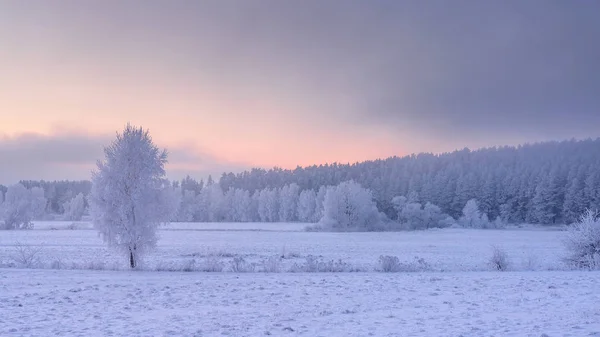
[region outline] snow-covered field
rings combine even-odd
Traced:
[[[208,257],[217,257],[226,267],[233,257],[239,256],[258,265],[269,257],[284,256],[281,269],[286,270],[295,263],[303,263],[310,254],[325,261],[340,260],[357,268],[371,271],[377,268],[380,255],[397,256],[400,261],[409,263],[418,258],[424,259],[434,271],[480,271],[489,270],[488,262],[492,252],[492,245],[504,250],[509,255],[513,270],[538,270],[559,269],[564,252],[560,239],[564,232],[553,230],[536,230],[532,229],[496,230],[453,229],[405,232],[339,233],[307,232],[301,231],[307,224],[282,224],[260,223],[249,224],[229,223],[201,224],[175,223],[169,225],[159,232],[158,248],[146,256],[145,263],[148,269],[160,263],[185,263],[193,260],[200,264]],[[8,261],[15,250],[15,244],[39,249],[46,265],[58,260],[64,267],[70,267],[73,263],[88,264],[103,262],[106,268],[126,268],[126,259],[116,251],[107,248],[95,230],[42,230],[52,228],[68,228],[71,222],[53,222],[49,223],[36,223],[37,231],[0,231],[0,263]],[[89,224],[81,223],[76,228],[90,228]],[[279,225],[282,231],[276,231]]]
[[[472,230],[458,229],[389,233],[330,233],[302,232],[303,224],[172,224],[161,230],[157,250],[145,258],[144,269],[154,270],[161,265],[183,265],[190,262],[200,265],[206,260],[221,263],[223,273],[190,272],[127,271],[124,257],[106,247],[94,230],[68,230],[70,223],[36,223],[37,231],[0,231],[0,264],[13,267],[18,248],[37,251],[43,269],[0,268],[0,336],[288,336],[544,336],[583,336],[600,335],[600,272],[560,271],[562,258],[561,231],[525,229],[503,230]],[[305,263],[309,254],[325,261],[340,259],[363,273],[287,273],[293,266]],[[422,257],[430,271],[415,273],[377,273],[379,255],[393,255],[406,263]],[[231,260],[239,256],[261,269],[261,263],[273,258],[281,262],[280,273],[235,273],[230,271]],[[492,272],[488,263],[493,246],[501,247],[509,256],[511,272]],[[72,267],[121,270],[68,270]],[[90,228],[84,224],[76,228]]]
[[[237,274],[73,271],[8,269],[0,272],[0,336],[7,336],[346,336],[587,336],[600,335],[600,274],[583,272],[477,273],[428,273],[396,274],[368,273],[322,274]]]

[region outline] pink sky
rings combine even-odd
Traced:
[[[598,44],[591,43],[599,29],[594,9],[581,5],[566,11],[557,3],[539,17],[539,6],[524,2],[517,9],[502,3],[476,2],[464,8],[426,2],[380,1],[348,2],[251,0],[247,1],[70,1],[30,1],[9,0],[0,2],[0,169],[0,184],[20,179],[85,179],[110,139],[129,122],[149,129],[158,144],[171,150],[172,176],[217,174],[258,166],[283,168],[337,162],[346,163],[421,152],[436,152],[555,139],[595,137],[600,123],[597,66]],[[588,29],[581,31],[578,25],[588,22]]]

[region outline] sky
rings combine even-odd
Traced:
[[[312,0],[294,1],[266,0],[115,0],[93,1],[64,0],[0,1],[0,183],[12,183],[22,179],[88,179],[103,149],[128,122],[149,129],[155,143],[170,151],[169,177],[219,175],[224,171],[238,172],[251,167],[292,167],[335,162],[345,163],[422,152],[439,153],[459,149],[600,136],[600,1],[535,0],[523,1]]]

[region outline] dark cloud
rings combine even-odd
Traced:
[[[600,121],[600,22],[600,1],[524,1],[382,1],[291,1],[259,0],[255,1],[221,1],[145,2],[143,7],[134,2],[102,2],[96,12],[77,11],[79,21],[91,15],[97,25],[113,32],[124,50],[128,44],[144,49],[155,43],[157,66],[193,81],[205,76],[234,93],[242,91],[251,96],[282,98],[291,104],[310,102],[315,109],[306,113],[314,115],[333,115],[342,123],[373,123],[405,131],[417,129],[431,135],[437,132],[489,133],[510,135],[530,133],[534,136],[582,136],[596,132],[592,126]],[[104,30],[96,29],[94,39],[85,40],[107,53],[114,41],[107,38]]]
[[[85,63],[102,71],[132,74],[138,80],[148,74],[161,79],[193,96],[195,85],[209,83],[212,90],[225,92],[232,101],[240,96],[283,102],[280,106],[303,106],[305,117],[321,127],[323,119],[331,120],[327,127],[379,128],[393,133],[435,140],[452,138],[471,147],[489,145],[490,139],[499,144],[560,138],[598,136],[597,126],[600,122],[600,1],[522,0],[493,1],[439,0],[421,1],[371,0],[326,1],[320,0],[290,1],[269,0],[233,1],[125,1],[108,0],[95,2],[67,1],[58,3],[40,2],[35,6],[18,1],[4,4],[6,17],[0,12],[0,23],[19,16],[19,24],[40,27],[53,36],[52,55],[67,64]]]
[[[4,136],[0,137],[0,184],[10,184],[20,180],[58,180],[63,179],[76,180],[89,178],[97,160],[103,158],[103,148],[113,140],[114,136],[104,135],[86,135],[75,133],[63,133],[51,135],[29,133],[10,137]],[[188,174],[199,179],[209,175],[218,176],[225,171],[240,171],[248,167],[241,164],[221,160],[211,155],[202,153],[191,147],[175,147],[166,147],[169,152],[169,163],[167,169],[168,176],[172,179],[180,179]]]

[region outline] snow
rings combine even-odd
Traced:
[[[282,231],[275,231],[277,224],[268,223],[252,224],[230,223],[200,224],[175,223],[158,232],[159,239],[157,249],[146,257],[146,263],[151,265],[159,262],[182,261],[213,254],[233,256],[238,255],[257,263],[273,255],[285,255],[290,258],[283,262],[289,266],[295,262],[303,261],[308,255],[319,256],[326,260],[342,260],[355,266],[372,270],[377,267],[379,255],[398,256],[401,261],[413,261],[416,257],[425,259],[434,270],[453,271],[489,270],[488,261],[492,254],[492,246],[505,250],[516,270],[533,269],[545,270],[559,268],[565,253],[561,241],[564,232],[517,229],[500,230],[452,229],[404,232],[336,233],[287,231],[291,228],[302,228],[306,224],[285,224]],[[3,256],[9,256],[17,242],[23,245],[41,247],[46,261],[59,260],[68,265],[74,262],[87,263],[100,260],[111,266],[127,261],[117,252],[107,248],[95,230],[35,230],[31,231],[0,231],[0,264]],[[40,223],[36,223],[34,228],[44,228]],[[221,230],[208,230],[215,227]],[[194,230],[183,230],[187,227]]]
[[[284,256],[283,271],[313,255],[326,260],[341,260],[365,271],[357,273],[232,273],[184,272],[129,271],[123,256],[105,246],[94,230],[44,230],[52,227],[69,228],[64,222],[35,223],[38,230],[20,231],[0,231],[0,265],[10,260],[18,244],[39,249],[45,269],[0,268],[0,336],[265,336],[544,336],[600,336],[600,272],[559,271],[565,252],[560,240],[566,233],[556,230],[508,229],[500,230],[452,229],[383,233],[337,233],[303,232],[289,229],[304,224],[282,224],[282,230],[277,232],[276,224],[172,224],[160,230],[157,250],[146,257],[144,266],[150,271],[159,263],[201,260],[212,253],[227,266],[232,257],[242,257],[256,263],[273,256]],[[431,265],[432,271],[417,273],[377,273],[379,255],[397,255],[401,261],[411,261],[417,256]],[[507,252],[513,272],[492,272],[488,263],[494,245]],[[63,270],[48,269],[53,261],[60,261]],[[87,269],[119,269],[115,270],[70,270],[74,266]]]
[[[215,222],[173,222],[160,227],[163,230],[195,230],[228,231],[244,230],[253,231],[303,231],[307,226],[315,224],[307,223],[288,223],[276,222],[272,223],[256,222],[248,222],[244,223],[240,222],[223,223]],[[91,222],[81,221],[33,221],[34,226],[33,230],[52,230],[75,229],[93,229]]]
[[[578,272],[492,273],[434,273],[412,274],[351,273],[339,274],[234,274],[85,271],[25,270],[1,270],[0,279],[0,335],[5,336],[262,336],[533,336],[583,336],[600,335],[600,273]]]

